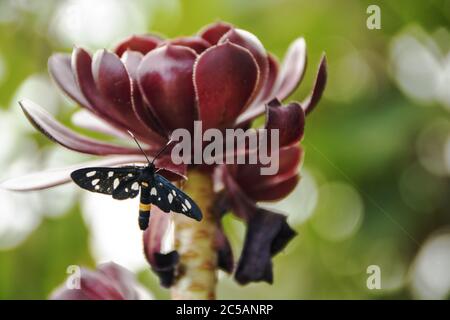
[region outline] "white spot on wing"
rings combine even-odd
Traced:
[[[117,177],[115,180],[114,178],[113,187],[115,190],[118,186],[119,184],[119,180]]]
[[[175,195],[176,197],[176,191],[175,190],[171,190],[171,191],[174,197]]]
[[[133,177],[133,175],[134,174],[130,173],[129,172],[128,177]]]
[[[139,183],[137,182],[135,182],[133,183],[131,188],[133,189],[131,190],[138,190],[139,188]]]
[[[157,191],[156,188],[153,187],[151,190],[150,194],[153,195],[157,195]]]
[[[92,185],[95,185],[93,186],[97,185],[100,180],[101,179],[95,179],[91,181]]]
[[[185,203],[188,208],[191,209],[192,207],[190,203],[187,199],[185,199]]]
[[[172,203],[173,199],[173,195],[172,194],[168,194],[168,199],[169,203]]]
[[[91,171],[86,173],[86,177],[91,177],[95,175],[96,173],[96,171]]]
[[[182,206],[182,211],[185,212],[187,211],[187,207],[183,204],[181,204]]]
[[[114,174],[114,172],[113,171],[109,171],[108,174],[108,176],[109,178],[113,176]]]
[[[100,188],[100,186],[99,185],[95,185],[95,190],[99,190]]]

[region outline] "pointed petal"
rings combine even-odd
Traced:
[[[156,207],[152,207],[149,226],[143,235],[144,247],[144,252],[147,259],[151,266],[153,271],[157,274],[160,279],[160,284],[164,287],[170,287],[173,283],[175,279],[175,270],[179,261],[179,256],[177,252],[173,251],[166,254],[161,253],[163,237],[165,236],[170,222],[170,215],[166,214]]]
[[[275,57],[269,54],[268,57],[268,74],[267,79],[262,90],[262,94],[261,97],[260,102],[265,103],[268,99],[272,98],[271,96],[279,71],[279,64]]]
[[[70,55],[66,54],[54,54],[49,58],[48,62],[48,66],[49,72],[52,77],[57,84],[66,94],[80,105],[88,109],[92,109],[92,107],[83,95],[77,85],[71,66],[71,59]]]
[[[29,120],[36,128],[50,139],[64,146],[69,149],[83,153],[98,155],[127,154],[135,154],[140,152],[134,148],[124,147],[99,141],[81,135],[71,130],[60,123],[41,107],[29,100],[23,100],[19,102],[23,111]]]
[[[150,108],[144,101],[139,87],[137,71],[140,64],[144,56],[140,52],[132,51],[126,51],[121,58],[131,78],[132,84],[132,99],[133,109],[137,117],[147,128],[161,136],[161,137],[165,135],[164,131],[159,124],[157,119],[151,112]]]
[[[149,133],[147,129],[136,116],[132,106],[132,95],[131,79],[124,65],[118,56],[105,50],[98,50],[94,56],[92,67],[93,77],[97,87],[98,91],[102,96],[108,106],[108,110],[113,118],[125,124],[131,130],[137,134],[144,137]]]
[[[90,300],[90,296],[86,294],[86,292],[80,290],[74,289],[68,289],[66,285],[65,285],[58,288],[51,294],[50,299],[51,300]]]
[[[126,70],[124,65],[118,57],[114,54],[110,53],[105,50],[99,50],[94,55],[92,66],[92,73],[95,84],[96,83],[99,93],[109,102],[108,105],[113,107],[108,110],[116,117],[124,116],[125,122],[129,121],[132,114],[131,99],[131,85],[130,78]]]
[[[274,180],[272,181],[274,184],[266,187],[261,187],[259,191],[256,188],[248,192],[249,197],[250,197],[255,201],[278,201],[284,198],[292,192],[295,188],[300,180],[299,175],[294,175],[289,178],[287,174],[278,176],[276,185]]]
[[[199,32],[200,37],[201,37],[207,41],[212,45],[218,44],[217,43],[221,37],[233,27],[231,24],[223,22],[217,22],[207,26]]]
[[[78,86],[84,96],[92,107],[94,112],[107,121],[124,130],[128,129],[123,122],[117,120],[111,114],[107,104],[99,92],[93,78],[92,71],[92,60],[90,54],[85,50],[81,48],[74,48],[72,55],[72,68]]]
[[[39,190],[48,188],[70,182],[71,181],[70,174],[75,170],[87,167],[104,166],[113,166],[137,163],[146,163],[145,157],[140,155],[130,155],[126,156],[113,156],[93,161],[81,163],[62,168],[45,170],[6,180],[0,184],[0,188],[12,191],[28,191]]]
[[[275,57],[269,54],[268,59],[268,74],[267,79],[258,97],[252,102],[251,106],[240,115],[239,116],[235,123],[235,126],[238,127],[247,123],[251,120],[263,113],[264,107],[268,100],[272,98],[272,93],[274,86],[275,86],[279,71],[279,66],[278,62]]]
[[[309,114],[319,102],[325,89],[327,78],[327,65],[326,56],[324,55],[321,60],[315,82],[313,88],[312,92],[309,97],[302,102],[302,106],[305,110],[305,114]]]
[[[62,285],[52,294],[50,299],[55,300],[136,300],[140,297],[137,291],[136,292],[137,283],[133,274],[124,268],[114,263],[110,262],[98,266],[97,270],[93,271],[83,268],[81,269],[80,280],[80,288],[68,289],[66,282]]]
[[[212,45],[207,41],[202,38],[197,36],[192,36],[194,37],[182,37],[178,38],[168,41],[169,44],[183,46],[188,47],[192,49],[198,54],[202,53],[204,51]]]
[[[194,87],[192,81],[193,65],[197,56],[194,51],[186,47],[168,45],[156,49],[147,54],[139,66],[138,73],[139,87],[146,101],[152,109],[154,115],[159,119],[163,126],[169,131],[179,128],[186,128],[191,130],[193,127],[193,122],[197,117]]]
[[[85,129],[110,135],[114,137],[121,138],[128,138],[130,136],[112,126],[101,118],[89,111],[85,110],[81,110],[74,113],[71,118],[72,123],[76,126]]]
[[[104,263],[98,266],[97,269],[98,271],[106,276],[113,281],[116,285],[116,287],[122,296],[126,300],[138,300],[139,296],[134,287],[136,282],[134,274],[128,270],[121,266],[115,263],[111,262],[109,263]]]
[[[142,53],[135,51],[126,50],[123,54],[120,59],[122,61],[126,68],[128,73],[132,80],[136,80],[137,78],[137,72],[139,65],[141,62],[144,56]]]
[[[304,131],[305,119],[304,111],[303,110],[299,103],[293,102],[285,106],[280,105],[276,106],[269,104],[266,108],[266,120],[265,129],[270,130],[275,129],[279,129],[279,145],[284,146],[299,142],[303,136]]]
[[[289,95],[287,88],[294,88],[291,90],[295,90],[296,84],[293,83],[299,83],[302,79],[306,64],[306,52],[303,59],[300,58],[292,63],[292,70],[289,70],[289,65],[286,61],[295,60],[295,56],[302,57],[302,38],[294,42],[289,50],[282,67],[282,69],[273,87],[272,93],[267,97],[283,99]],[[316,106],[320,99],[325,88],[327,77],[326,57],[324,55],[321,60],[312,93],[301,104],[306,116],[315,106]],[[257,104],[239,116],[235,123],[235,127],[244,124],[262,114],[264,110],[264,106],[261,104]],[[304,59],[305,63],[301,63]],[[303,69],[300,65],[304,65]],[[297,72],[292,71],[297,69]],[[301,76],[299,73],[301,69]]]
[[[257,95],[264,85],[267,79],[269,69],[267,54],[265,49],[263,45],[257,37],[251,33],[247,31],[240,29],[235,29],[233,28],[226,33],[218,42],[220,44],[229,41],[242,47],[248,49],[255,59],[257,63],[259,71],[259,79],[258,84],[256,90]]]
[[[249,164],[237,165],[236,178],[235,177],[237,183],[244,191],[246,195],[255,201],[272,201],[282,199],[294,189],[298,182],[298,167],[302,161],[303,152],[298,145],[293,145],[287,147],[281,148],[278,161],[279,170],[277,174],[273,175],[261,175],[261,168],[264,167],[260,164],[249,165]]]
[[[91,271],[87,269],[82,269],[81,274],[80,283],[81,287],[80,290],[84,291],[89,298],[89,300],[124,300],[124,298],[119,291],[114,282],[110,280],[107,276],[97,272]]]
[[[114,51],[118,56],[122,56],[123,53],[128,50],[135,51],[139,52],[145,55],[148,52],[156,48],[163,40],[154,35],[134,35],[125,39],[118,44],[114,50]]]
[[[200,119],[203,120],[203,129],[224,127],[234,122],[236,118],[249,103],[253,97],[259,77],[257,63],[249,51],[232,43],[228,42],[210,48],[201,54],[197,60],[194,69],[194,83],[199,106]]]
[[[258,208],[257,212],[253,215],[252,219],[248,222],[248,226],[243,250],[237,266],[235,277],[238,283],[244,285],[250,282],[265,281],[269,283],[273,283],[272,257],[284,248],[288,243],[296,234],[294,230],[290,228],[286,221],[286,216],[266,210],[262,208]]]
[[[305,42],[303,38],[299,38],[292,43],[289,47],[286,54],[281,67],[280,73],[278,77],[277,82],[274,88],[273,97],[277,97],[278,99],[282,100],[289,96],[297,87],[301,81],[304,75],[306,68],[306,46]]]
[[[155,160],[155,166],[159,169],[161,170],[157,172],[162,175],[166,178],[171,181],[177,181],[182,179],[186,180],[187,178],[187,165],[185,164],[175,165],[172,161],[171,157],[169,156],[161,156]]]

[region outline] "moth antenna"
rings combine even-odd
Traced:
[[[151,163],[152,165],[156,159],[162,154],[173,141],[171,138],[166,144],[156,155],[153,159]]]
[[[140,150],[143,154],[150,165],[150,161],[147,155],[144,151],[143,149],[134,135],[131,131],[127,130],[128,134],[133,138]]]

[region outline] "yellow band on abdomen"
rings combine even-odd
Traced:
[[[151,204],[146,204],[140,203],[139,206],[139,210],[144,211],[150,211],[151,208]]]

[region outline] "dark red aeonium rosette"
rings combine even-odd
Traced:
[[[285,216],[259,207],[257,201],[274,201],[285,197],[298,183],[298,167],[303,156],[299,143],[303,135],[305,116],[316,106],[322,95],[326,80],[326,59],[322,58],[311,94],[301,103],[293,102],[284,107],[279,101],[288,97],[296,88],[303,77],[306,65],[306,46],[302,37],[292,42],[281,66],[274,56],[267,52],[256,36],[226,23],[219,22],[205,27],[198,35],[173,39],[165,39],[152,35],[134,35],[119,43],[113,51],[99,50],[93,55],[79,47],[74,48],[72,55],[56,54],[49,59],[49,72],[62,90],[83,108],[72,117],[76,126],[110,135],[118,140],[126,138],[126,131],[131,130],[145,145],[146,152],[152,157],[166,143],[174,129],[183,128],[193,131],[193,120],[201,120],[204,128],[248,128],[252,120],[266,112],[266,129],[280,129],[281,162],[278,174],[271,176],[261,176],[257,165],[219,165],[207,171],[224,190],[217,193],[218,215],[229,209],[249,224],[243,252],[237,266],[236,279],[241,283],[263,280],[272,282],[271,257],[282,249],[296,233],[287,225]],[[70,172],[78,168],[95,165],[120,165],[145,161],[138,148],[97,140],[77,133],[61,124],[42,108],[30,101],[25,100],[20,102],[23,111],[36,128],[53,140],[71,150],[105,157],[100,160],[6,181],[3,186],[10,189],[23,191],[47,188],[70,181]],[[167,215],[156,212],[151,219],[150,227],[144,234],[147,258],[165,286],[173,284],[179,260],[178,253],[160,254],[161,238],[167,225]],[[230,247],[220,225],[218,216],[216,238],[219,267],[231,273],[234,265]],[[191,166],[172,164],[168,151],[156,162],[157,166],[165,169],[164,174],[173,180],[186,175]]]

